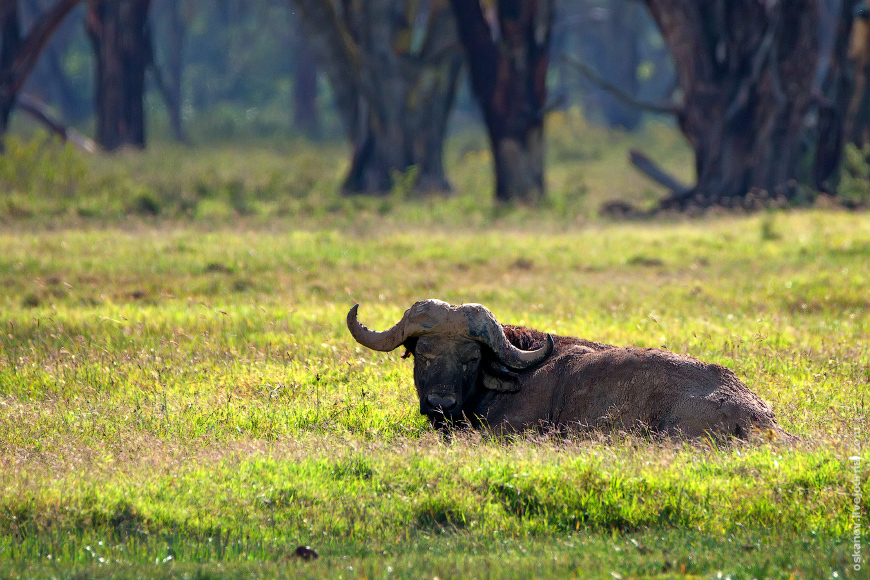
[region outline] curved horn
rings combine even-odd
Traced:
[[[494,351],[500,362],[511,368],[518,369],[525,369],[543,362],[552,352],[554,348],[554,341],[551,335],[547,334],[546,343],[538,349],[527,351],[517,348],[508,341],[502,326],[488,309],[479,305],[473,315],[469,314],[469,328],[473,337],[477,340],[486,344]]]
[[[548,358],[554,349],[554,341],[551,335],[547,332],[546,339],[546,343],[538,349],[527,351],[519,349],[511,344],[507,339],[502,330],[501,335],[504,341],[503,346],[497,345],[501,348],[493,348],[502,363],[509,367],[516,369],[525,369],[536,365],[542,362]]]
[[[402,344],[408,336],[406,322],[408,318],[408,310],[398,323],[388,330],[380,332],[371,330],[357,321],[357,314],[359,303],[352,307],[347,316],[347,325],[350,332],[357,342],[370,349],[387,352],[393,350]]]

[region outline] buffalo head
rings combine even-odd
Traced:
[[[420,404],[420,411],[434,423],[447,419],[458,419],[463,417],[463,405],[477,388],[492,388],[496,390],[511,390],[504,381],[488,380],[488,375],[517,376],[513,371],[523,370],[541,363],[552,353],[554,345],[552,337],[548,334],[546,344],[537,350],[525,351],[517,348],[508,341],[501,325],[487,308],[478,304],[451,305],[439,300],[424,300],[414,304],[397,324],[384,332],[372,331],[357,321],[358,304],[348,312],[347,325],[352,335],[362,345],[377,351],[391,351],[402,345],[414,356],[414,379]]]

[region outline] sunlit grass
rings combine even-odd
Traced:
[[[852,455],[863,458],[859,474],[866,483],[870,455],[855,449],[855,428],[863,428],[870,380],[870,220],[866,215],[811,210],[687,221],[608,224],[595,220],[595,204],[611,195],[604,170],[588,168],[588,192],[537,209],[495,207],[468,184],[489,180],[469,144],[454,178],[464,189],[448,200],[417,200],[398,191],[382,199],[346,199],[334,193],[342,168],[328,152],[293,158],[277,151],[257,159],[230,151],[158,151],[90,161],[82,178],[70,156],[68,175],[14,177],[31,189],[0,194],[8,209],[0,241],[0,570],[3,577],[188,577],[701,578],[861,578],[851,565]],[[803,439],[796,444],[759,440],[747,445],[646,439],[621,433],[529,434],[510,441],[467,432],[447,440],[434,433],[416,411],[410,361],[357,346],[343,324],[348,309],[359,301],[361,321],[379,330],[395,322],[414,301],[425,298],[484,303],[501,321],[614,344],[662,347],[728,366],[775,409],[780,425]],[[568,160],[554,161],[553,182],[577,183]],[[315,563],[297,562],[291,552],[306,543],[322,554]],[[639,137],[612,137],[623,147],[655,137],[657,129]],[[92,197],[76,181],[63,194],[67,177],[96,185]],[[625,185],[638,204],[654,194]],[[611,165],[618,156],[608,146],[599,152]],[[860,504],[866,523],[869,493]],[[43,199],[32,188],[56,191]]]
[[[264,223],[276,219],[290,219],[298,227],[403,227],[409,225],[428,227],[477,227],[495,224],[521,225],[532,218],[562,228],[595,219],[603,203],[617,199],[646,208],[667,193],[631,167],[626,156],[631,147],[646,151],[687,183],[692,181],[691,152],[675,128],[651,121],[647,130],[636,134],[615,133],[589,124],[578,110],[553,112],[548,118],[547,195],[538,208],[495,205],[491,153],[482,127],[465,128],[449,138],[443,157],[453,189],[452,193],[421,198],[401,183],[390,194],[378,197],[340,195],[340,188],[349,164],[350,150],[342,141],[315,144],[296,138],[235,142],[208,141],[191,148],[160,140],[144,151],[122,151],[112,155],[87,155],[62,146],[39,132],[29,140],[13,134],[7,138],[7,153],[0,158],[0,219],[6,222],[67,224],[141,219],[190,220],[212,225],[242,220]]]

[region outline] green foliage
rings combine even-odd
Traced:
[[[859,149],[851,144],[847,144],[844,149],[845,160],[844,167],[837,194],[846,200],[863,204],[870,204],[870,163],[868,159],[870,152],[867,148]]]
[[[69,201],[82,187],[87,171],[86,166],[70,145],[63,146],[45,133],[41,133],[34,138],[26,141],[13,135],[7,136],[4,141],[5,150],[0,156],[0,192],[4,192],[2,200],[4,207],[0,211],[12,217],[30,217],[39,209],[33,202],[32,197],[34,193],[49,193],[62,204]]]
[[[419,168],[416,166],[411,166],[405,172],[393,171],[391,176],[393,181],[393,188],[390,195],[394,200],[400,202],[407,199],[413,195],[419,174]]]
[[[781,235],[777,229],[776,224],[776,213],[769,213],[761,220],[760,237],[762,241],[773,241],[781,239]]]

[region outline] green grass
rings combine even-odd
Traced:
[[[589,176],[580,205],[548,203],[540,209],[475,206],[485,195],[460,191],[442,203],[397,193],[380,200],[343,199],[330,191],[341,173],[330,160],[341,152],[310,152],[300,185],[280,170],[280,151],[260,159],[244,174],[249,152],[184,150],[86,160],[43,143],[43,153],[21,153],[24,165],[40,155],[61,156],[80,180],[66,190],[36,165],[7,182],[28,185],[0,194],[0,202],[30,210],[5,213],[0,227],[0,576],[13,578],[861,578],[851,562],[853,464],[848,457],[861,456],[862,526],[868,530],[868,448],[855,451],[855,428],[866,445],[866,406],[870,384],[870,217],[812,209],[691,221],[601,223],[593,206],[612,194],[599,176],[620,157],[620,150],[661,130],[635,137],[608,136],[615,144],[574,165],[557,143],[552,180],[571,180],[572,164]],[[731,367],[757,393],[772,404],[784,429],[801,436],[802,443],[757,440],[751,445],[649,440],[618,432],[560,436],[533,433],[505,441],[471,432],[444,439],[416,411],[410,361],[358,347],[343,326],[348,308],[359,301],[361,320],[376,329],[396,322],[405,308],[420,298],[483,303],[502,321],[622,345],[661,346]],[[300,190],[274,190],[276,205],[306,199],[310,209],[242,212],[266,199],[256,186],[274,174]],[[241,181],[222,193],[200,198],[188,212],[175,199],[197,189],[197,180]],[[158,213],[124,209],[129,193],[117,184],[148,188],[159,207]],[[311,564],[290,556],[298,545],[312,545],[322,557]],[[202,215],[202,200],[223,200],[225,216]],[[652,198],[641,190],[632,190],[637,202]]]
[[[488,141],[482,131],[466,130],[451,138],[446,148],[445,163],[454,193],[421,200],[401,185],[383,197],[343,196],[338,193],[351,155],[345,144],[332,142],[316,145],[297,139],[210,143],[207,147],[188,148],[158,140],[144,152],[124,151],[108,156],[87,156],[57,145],[37,129],[32,140],[13,135],[6,138],[7,153],[0,157],[0,222],[51,225],[122,223],[132,218],[192,221],[209,226],[246,221],[265,225],[277,219],[291,221],[296,228],[385,228],[414,224],[424,227],[479,227],[494,224],[521,226],[530,219],[547,221],[560,228],[572,227],[595,219],[602,204],[613,199],[626,200],[641,207],[649,207],[665,193],[628,165],[627,156],[630,147],[643,149],[686,182],[691,182],[692,154],[678,133],[665,125],[652,123],[646,132],[635,134],[614,133],[588,124],[578,110],[552,113],[548,118],[547,196],[539,208],[496,206],[493,200],[493,179]]]

